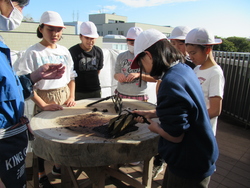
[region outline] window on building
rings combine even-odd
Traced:
[[[108,34],[113,34],[113,32],[112,31],[108,31]]]
[[[118,35],[124,35],[124,31],[118,31]]]
[[[119,20],[115,20],[115,23],[126,23],[123,21]]]
[[[116,23],[116,21],[114,20],[109,19],[108,22],[109,23]]]

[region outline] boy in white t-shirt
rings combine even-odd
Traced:
[[[214,58],[212,49],[214,45],[222,43],[222,39],[214,39],[214,36],[208,31],[204,28],[195,28],[188,33],[185,40],[186,46],[187,51],[192,61],[197,65],[194,70],[200,82],[203,91],[208,112],[214,135],[216,135],[217,123],[218,116],[220,115],[222,107],[222,103],[224,88],[225,79],[224,78],[223,72],[220,66],[216,63]]]

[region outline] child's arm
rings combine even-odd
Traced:
[[[157,82],[157,80],[149,75],[145,74],[142,74],[142,80],[146,81],[147,82]]]
[[[177,137],[172,136],[166,132],[160,127],[159,123],[155,122],[156,121],[151,120],[151,118],[155,118],[157,117],[155,108],[154,110],[135,110],[132,112],[139,114],[139,115],[143,115],[149,122],[150,123],[148,127],[150,131],[158,134],[164,138],[165,139],[169,141],[174,143],[178,143],[182,142],[184,135],[184,133]],[[142,117],[139,117],[135,118],[136,121],[141,123],[145,123]]]
[[[130,73],[126,78],[126,82],[131,82],[135,79],[139,78],[140,77],[140,73]],[[144,80],[146,82],[156,82],[156,79],[155,79],[149,75],[143,74],[142,75],[142,80]]]
[[[34,97],[32,99],[35,103],[37,105],[44,111],[52,111],[63,110],[63,107],[57,104],[48,104],[44,102],[44,100],[39,97],[35,91],[34,92]]]
[[[220,115],[222,107],[222,98],[218,96],[214,96],[216,97],[210,97],[209,100],[210,108],[209,106],[208,112],[210,119],[212,118]]]
[[[127,79],[124,72],[123,67],[121,64],[122,64],[121,56],[119,54],[118,56],[115,64],[114,73],[115,71],[114,77],[117,81],[121,83],[126,82],[126,78]],[[127,71],[126,68],[125,70]]]
[[[154,110],[133,110],[133,113],[136,113],[143,116],[148,119],[157,118],[156,111],[156,109],[152,109]],[[143,123],[144,120],[140,117],[135,118],[137,121]]]
[[[184,134],[183,132],[180,136],[176,137],[172,136],[163,130],[157,122],[151,120],[151,119],[147,120],[151,123],[150,124],[148,128],[149,128],[149,130],[160,135],[160,136],[169,141],[174,143],[178,143],[182,142],[184,135]]]
[[[118,73],[114,75],[114,78],[121,83],[126,82],[126,76],[122,73]]]
[[[68,85],[70,91],[70,95],[69,97],[64,104],[68,107],[70,107],[75,106],[76,102],[75,101],[75,80],[71,80]]]

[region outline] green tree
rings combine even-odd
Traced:
[[[214,45],[213,49],[216,50],[220,51],[235,52],[250,52],[250,43],[249,39],[248,39],[241,37],[230,37],[226,38],[221,38],[222,40],[223,41],[222,44],[216,45]],[[217,37],[215,38],[220,38],[220,37],[215,36]]]
[[[25,15],[23,19],[24,22],[34,22],[34,19],[29,15]]]
[[[214,45],[213,49],[216,50],[220,51],[235,52],[237,51],[237,49],[234,44],[233,42],[229,41],[226,39],[222,39],[223,42],[222,43],[218,45]]]
[[[250,52],[250,41],[245,38],[241,37],[228,37],[227,40],[235,44],[233,45],[236,47],[236,51],[239,52]]]

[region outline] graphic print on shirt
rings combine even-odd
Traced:
[[[200,85],[201,85],[207,80],[203,77],[198,77],[199,81],[200,81]]]
[[[139,69],[131,69],[131,64],[133,60],[131,59],[125,59],[122,63],[122,68],[123,66],[122,71],[122,72],[126,77],[131,73],[138,73],[139,71]],[[122,85],[125,84],[136,83],[137,86],[139,83],[139,78],[134,79],[132,82],[127,82],[121,83]]]
[[[70,66],[67,60],[66,56],[62,55],[58,56],[49,56],[41,57],[37,57],[37,62],[39,68],[41,66],[48,63],[59,64],[61,63],[66,66]]]
[[[87,71],[94,70],[98,70],[97,67],[98,69],[96,62],[96,57],[85,57],[85,56],[81,58],[79,62],[79,71]]]

